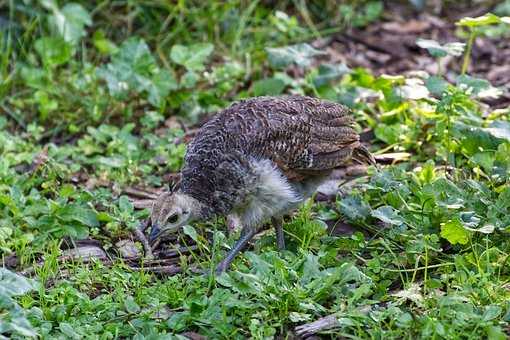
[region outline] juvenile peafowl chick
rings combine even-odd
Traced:
[[[193,221],[210,219],[214,216],[236,215],[242,226],[240,238],[216,269],[220,273],[227,269],[234,258],[254,236],[264,223],[271,221],[276,229],[277,243],[280,249],[284,249],[284,237],[281,218],[295,208],[313,193],[335,168],[345,166],[350,163],[375,164],[374,158],[360,142],[360,138],[352,126],[354,121],[348,109],[340,104],[303,96],[282,96],[278,97],[258,97],[241,101],[220,112],[202,127],[194,139],[188,146],[180,182],[172,192],[164,193],[155,200],[151,216],[152,229],[148,240],[152,243],[164,233],[177,231],[181,227]]]

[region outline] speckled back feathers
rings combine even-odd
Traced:
[[[298,181],[330,171],[353,160],[364,163],[372,163],[373,159],[370,154],[359,142],[359,134],[352,128],[353,120],[348,109],[340,104],[303,96],[283,96],[281,97],[259,97],[241,101],[220,112],[203,126],[195,138],[188,147],[180,185],[180,190],[189,194],[202,202],[210,208],[209,214],[222,214],[227,213],[246,196],[257,182],[250,163],[254,160],[270,159],[290,181]]]

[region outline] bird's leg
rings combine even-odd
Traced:
[[[275,229],[277,246],[280,251],[286,250],[285,249],[285,241],[283,227],[283,218],[276,218],[272,217],[272,223]]]
[[[225,258],[225,259],[220,262],[216,270],[216,274],[220,274],[226,271],[231,263],[235,257],[246,245],[253,237],[256,233],[256,229],[251,227],[243,227],[240,238],[235,244]]]

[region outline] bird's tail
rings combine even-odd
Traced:
[[[376,161],[374,157],[369,151],[366,147],[360,144],[357,148],[354,149],[352,154],[352,158],[356,163],[377,166]]]

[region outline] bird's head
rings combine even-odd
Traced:
[[[152,244],[164,234],[178,231],[183,226],[198,218],[200,215],[200,202],[192,197],[179,191],[174,192],[166,192],[162,194],[154,201],[151,214],[151,231],[149,237],[149,242]]]

